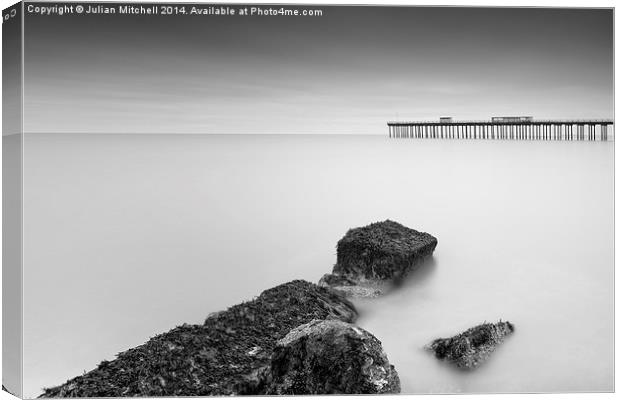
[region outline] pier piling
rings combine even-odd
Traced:
[[[390,138],[429,139],[522,140],[565,141],[606,141],[613,140],[613,120],[607,119],[577,120],[538,120],[516,121],[498,121],[494,120],[470,121],[426,121],[400,122],[394,121],[388,122],[388,134]]]

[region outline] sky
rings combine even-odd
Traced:
[[[613,26],[611,9],[456,8],[319,6],[309,8],[322,10],[323,16],[307,17],[81,15],[45,16],[25,13],[24,132],[147,133],[259,133],[386,134],[388,120],[434,120],[443,115],[458,119],[487,119],[492,116],[526,115],[541,119],[560,118],[613,118]]]

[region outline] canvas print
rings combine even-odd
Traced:
[[[3,389],[21,398],[372,394],[614,392],[614,173],[613,8],[596,8],[285,4],[76,2],[21,2],[3,8]]]

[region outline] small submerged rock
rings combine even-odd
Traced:
[[[506,336],[514,332],[514,328],[513,324],[507,321],[503,322],[501,320],[497,323],[484,323],[450,338],[438,338],[425,347],[433,352],[438,359],[445,359],[453,363],[458,367],[464,369],[474,369],[487,359],[500,343],[501,344]]]
[[[368,332],[354,325],[338,320],[315,320],[294,329],[278,342],[273,352],[271,364],[271,382],[267,394],[289,395],[308,394],[375,394],[400,392],[400,381],[396,371],[389,361],[381,346],[380,341]]]
[[[319,286],[328,287],[333,290],[344,296],[356,298],[361,297],[368,298],[379,297],[382,293],[385,285],[374,281],[365,280],[356,281],[345,276],[334,274],[325,274],[319,281]]]
[[[331,289],[341,295],[350,298],[373,298],[380,297],[384,293],[384,289],[376,287],[373,283],[361,283],[353,286],[330,286],[330,290]]]
[[[437,244],[437,239],[428,233],[416,231],[391,220],[387,220],[362,227],[349,230],[343,238],[337,243],[337,262],[331,274],[324,275],[319,282],[320,286],[329,287],[350,297],[375,297],[381,294],[385,289],[385,284],[401,279],[424,259],[432,254]]]

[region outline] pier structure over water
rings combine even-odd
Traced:
[[[571,120],[535,120],[531,117],[494,117],[490,120],[471,120],[463,121],[453,120],[449,117],[442,117],[437,121],[388,121],[389,138],[445,139],[516,140],[580,141],[607,141],[613,139],[613,120],[609,119]]]

